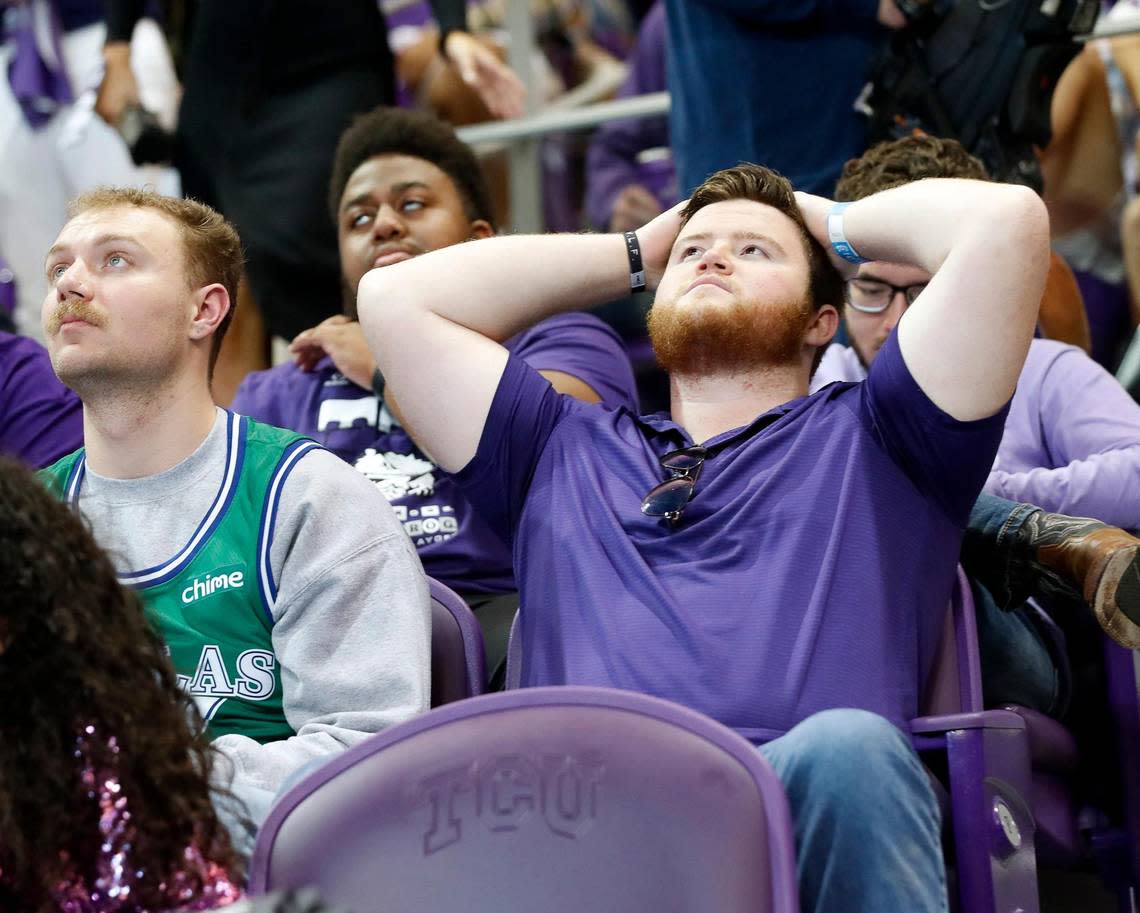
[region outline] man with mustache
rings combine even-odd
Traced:
[[[475,610],[484,630],[493,681],[506,653],[507,634],[518,604],[509,546],[474,510],[453,481],[419,446],[384,387],[356,316],[355,291],[366,272],[495,232],[488,190],[475,156],[447,124],[426,113],[382,107],[359,118],[342,136],[334,162],[328,206],[337,229],[346,311],[296,336],[291,346],[296,362],[249,375],[236,393],[233,410],[271,424],[295,430],[318,441],[372,479],[391,503],[418,551],[427,573],[459,592]],[[619,337],[595,317],[580,313],[554,316],[505,342],[508,349],[540,373],[559,391],[585,401],[636,409],[637,397],[630,363]]]
[[[694,707],[758,743],[785,786],[794,816],[802,904],[807,911],[942,911],[947,905],[937,801],[906,733],[938,643],[966,520],[998,446],[1005,411],[1031,336],[1048,260],[1048,222],[1040,201],[1027,189],[965,181],[922,182],[840,208],[819,197],[797,194],[779,174],[746,164],[714,174],[680,207],[630,234],[495,238],[459,246],[365,275],[357,299],[366,336],[406,416],[440,465],[456,473],[471,498],[514,542],[521,597],[522,684],[603,684],[657,695]],[[659,360],[670,373],[671,413],[639,417],[562,399],[496,341],[552,314],[605,301],[644,284],[658,289],[649,327]],[[867,381],[806,396],[812,365],[835,332],[842,295],[839,254],[919,263],[936,277],[878,358]]]
[[[80,197],[44,264],[51,289],[43,304],[44,328],[54,371],[82,399],[85,446],[42,472],[52,490],[76,506],[114,561],[122,582],[133,587],[167,646],[178,677],[201,710],[214,745],[233,767],[232,787],[257,824],[278,788],[293,771],[426,710],[429,704],[429,606],[423,570],[390,508],[366,481],[314,442],[218,408],[210,395],[210,375],[231,314],[243,257],[237,233],[216,212],[195,201],[166,198],[145,191],[105,189]],[[236,844],[248,851],[252,834],[238,830]]]

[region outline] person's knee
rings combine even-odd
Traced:
[[[909,750],[909,743],[901,731],[884,717],[866,710],[838,708],[823,711],[810,716],[795,727],[791,732],[806,749],[841,754],[860,754],[871,751]]]
[[[903,791],[920,794],[931,791],[920,762],[905,735],[885,718],[867,711],[855,709],[834,709],[817,713],[797,725],[787,736],[786,754],[789,763],[783,765],[791,788],[807,789],[818,794],[824,792],[843,797],[883,793],[880,798]]]

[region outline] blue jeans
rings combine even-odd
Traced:
[[[979,579],[995,599],[997,608],[1009,610],[1023,604],[1030,594],[1027,570],[1012,546],[1019,530],[1028,516],[1040,508],[1033,505],[1018,503],[983,493],[977,499],[970,515],[962,547],[963,565],[972,578]]]
[[[795,840],[801,908],[805,913],[902,913],[941,913],[948,909],[945,869],[940,838],[940,808],[924,768],[906,736],[886,719],[859,709],[835,709],[817,713],[759,749],[781,781],[790,804]]]
[[[1018,704],[1059,718],[1068,703],[1068,687],[1063,649],[1052,648],[1044,632],[1047,622],[1038,610],[1025,604],[1030,592],[1029,571],[1011,546],[1023,522],[1037,507],[982,493],[972,509],[962,549],[963,566],[971,578],[976,608],[984,701],[987,706]]]

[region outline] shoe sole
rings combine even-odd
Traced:
[[[1089,582],[1095,581],[1095,591],[1092,598],[1088,600],[1101,626],[1114,641],[1129,649],[1140,649],[1140,545],[1116,550],[1110,554],[1099,568],[1094,567]]]

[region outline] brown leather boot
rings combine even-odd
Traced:
[[[1103,630],[1116,642],[1129,649],[1140,649],[1140,540],[1121,529],[1087,518],[1071,517],[1039,510],[1028,516],[1018,533],[1018,543],[1041,572],[1042,589],[1047,592],[1059,584],[1062,590],[1074,589],[1090,607]]]

